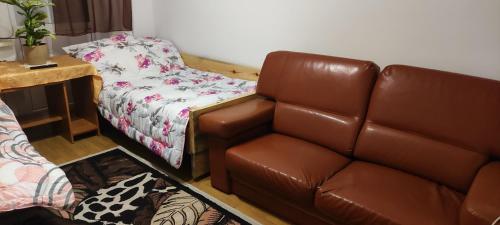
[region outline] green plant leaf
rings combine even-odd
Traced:
[[[21,11],[16,11],[17,14],[24,16],[26,16],[25,12]]]
[[[45,29],[39,29],[37,30],[32,34],[33,36],[36,40],[40,40],[47,36],[49,36],[49,34],[51,34],[49,30]]]
[[[49,6],[54,6],[54,4],[46,0],[0,0],[1,2],[16,6],[22,11],[17,11],[18,14],[25,17],[24,27],[16,30],[16,37],[24,38],[27,46],[39,45],[45,37],[55,38],[54,34],[45,28],[45,21],[48,17],[46,13],[42,12],[37,12],[37,8],[38,9]]]
[[[26,36],[26,46],[31,47],[34,45],[35,41],[33,37],[34,36]]]
[[[19,36],[26,33],[26,29],[24,28],[20,28],[16,30],[15,35],[16,37],[20,37]]]
[[[43,21],[48,18],[47,14],[42,12],[38,12],[36,13],[32,16],[33,21],[34,20],[41,21]]]

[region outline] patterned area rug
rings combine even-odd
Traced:
[[[81,160],[62,166],[62,167],[73,186],[76,201],[71,210],[67,211],[54,211],[47,213],[42,212],[49,210],[40,208],[28,210],[27,213],[42,215],[44,221],[59,224],[155,224],[162,225],[201,224],[251,224],[239,216],[197,192],[143,163],[118,148],[113,150]],[[28,215],[24,211],[22,215]],[[27,224],[30,222],[20,223]]]

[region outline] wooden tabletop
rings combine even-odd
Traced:
[[[68,55],[62,55],[60,56],[55,56],[49,60],[58,64],[58,66],[56,67],[32,70],[26,67],[20,62],[0,62],[0,91],[4,90],[28,87],[59,82],[90,75],[98,76],[96,69],[91,64],[78,59],[73,58]]]

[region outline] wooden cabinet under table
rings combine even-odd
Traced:
[[[57,132],[73,143],[76,136],[92,132],[99,134],[99,127],[94,94],[94,82],[99,79],[96,70],[92,65],[77,59],[65,55],[56,57],[50,60],[57,63],[59,67],[33,70],[26,69],[21,64],[16,62],[0,63],[0,89],[1,93],[6,93],[39,86],[43,86],[45,90],[47,101],[47,110],[27,116],[22,116],[17,118],[23,129],[29,128],[42,125],[53,124],[56,128]],[[73,107],[70,107],[69,101],[70,93],[73,98]]]

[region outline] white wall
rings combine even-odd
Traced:
[[[132,0],[132,4],[133,10],[132,9],[133,19],[133,26],[134,34],[138,36],[155,36],[155,29],[156,21],[154,15],[153,0]]]
[[[471,74],[500,80],[500,1],[496,0],[384,0],[372,1],[350,0],[223,0],[213,1],[184,0],[159,0],[154,3],[157,36],[172,40],[182,51],[217,59],[251,66],[260,67],[266,54],[275,50],[292,50],[371,60],[383,67],[389,64],[406,64]]]
[[[0,37],[10,37],[14,35],[14,33],[11,22],[10,18],[10,14],[8,10],[8,5],[4,3],[0,3]]]
[[[9,11],[9,7],[8,5],[4,3],[0,3],[0,38],[4,38],[13,37],[14,35],[14,30],[12,27],[12,18],[10,17],[13,17]],[[14,44],[15,44],[14,40],[0,40],[0,60],[15,60],[16,56],[15,53]]]

